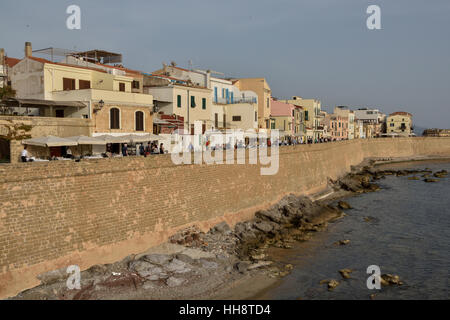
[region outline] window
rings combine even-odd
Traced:
[[[267,108],[269,108],[270,104],[270,98],[267,98]]]
[[[205,110],[206,110],[206,98],[202,98],[202,109]]]
[[[232,119],[232,121],[241,121],[241,116],[233,116]]]
[[[135,80],[133,80],[132,84],[132,88],[134,89],[138,89],[140,88],[140,84],[139,81]]]
[[[226,116],[224,113],[223,118],[223,127],[226,128]]]
[[[119,83],[119,91],[125,92],[125,83]]]
[[[253,121],[257,121],[257,112],[255,110],[255,120]]]
[[[64,110],[55,110],[55,116],[58,118],[64,118]]]
[[[396,125],[394,123],[390,123],[390,127],[394,127]]]
[[[177,95],[177,107],[180,108],[182,107],[181,100],[181,95]]]
[[[218,101],[218,88],[216,87],[214,87],[214,102],[217,103]]]
[[[196,107],[195,100],[195,96],[191,96],[191,106],[192,108]]]
[[[75,79],[65,78],[63,78],[63,90],[75,90]]]
[[[309,119],[308,111],[305,111],[305,121],[308,121]]]
[[[110,111],[110,129],[120,129],[120,110],[117,108],[111,108]]]
[[[83,80],[79,80],[79,88],[80,90],[85,89],[90,89],[91,85],[90,86],[90,81]]]
[[[219,124],[218,126],[218,115],[219,114],[215,113],[215,128],[218,128]]]
[[[135,114],[135,130],[138,131],[144,131],[144,113],[141,111],[137,111]]]

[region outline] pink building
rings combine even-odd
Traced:
[[[271,99],[271,129],[277,129],[283,131],[287,134],[288,133],[293,136],[295,133],[295,112],[296,106],[292,104],[285,103],[274,99]]]
[[[348,139],[348,117],[344,117],[334,114],[327,114],[324,122],[328,129],[329,135],[332,140],[344,140]]]

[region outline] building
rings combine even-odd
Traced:
[[[283,140],[292,141],[295,137],[295,126],[296,122],[295,113],[297,107],[291,104],[285,103],[272,98],[271,103],[271,118],[272,122],[271,125],[271,129],[278,129],[280,133],[280,139]]]
[[[304,99],[298,96],[293,96],[291,99],[283,100],[283,102],[293,104],[302,107],[304,114],[304,121],[306,134],[307,138],[316,141],[323,137],[323,128],[321,125],[322,120],[321,115],[321,102],[316,99]]]
[[[348,131],[347,135],[349,140],[351,140],[355,138],[355,114],[353,110],[350,110],[350,108],[346,106],[338,106],[334,108],[334,114],[335,114],[348,119]]]
[[[202,124],[202,131],[204,132],[213,126],[210,119],[212,106],[211,94],[211,90],[205,87],[194,85],[185,81],[171,77],[167,77],[163,75],[144,75],[144,93],[153,96],[156,111],[161,114],[168,115],[175,115],[183,118],[184,122],[183,128],[193,135],[194,131],[194,123],[199,120]]]
[[[0,88],[2,88],[8,85],[10,85],[10,69],[20,61],[20,59],[12,58],[6,56],[4,48],[0,48]]]
[[[439,129],[435,128],[433,129],[428,129],[424,130],[423,135],[423,136],[432,137],[450,137],[450,129]]]
[[[397,134],[401,136],[411,136],[413,128],[412,118],[412,114],[405,112],[394,112],[389,115],[386,119],[386,134]]]
[[[361,120],[364,125],[364,129],[366,138],[379,137],[385,130],[385,123],[386,115],[381,112],[377,109],[362,108],[358,108],[358,109],[354,111],[356,120]]]
[[[185,85],[189,86],[206,88],[210,90],[211,107],[208,108],[210,115],[208,120],[200,120],[209,123],[205,126],[209,129],[217,130],[238,129],[246,130],[258,128],[258,96],[255,92],[247,90],[241,90],[230,80],[220,78],[212,76],[212,73],[221,74],[217,72],[213,72],[209,70],[190,70],[178,67],[173,63],[169,66],[163,63],[163,68],[152,73],[153,77],[167,77],[175,81],[181,82]]]
[[[337,114],[327,114],[325,115],[324,124],[328,130],[328,137],[333,141],[347,140],[348,138],[348,118]]]
[[[153,129],[152,117],[153,113],[153,96],[134,91],[135,82],[140,76],[135,72],[130,77],[131,70],[117,67],[103,65],[97,62],[85,61],[75,57],[65,60],[70,63],[55,62],[32,56],[31,42],[25,44],[25,57],[11,69],[11,80],[18,99],[31,99],[43,101],[50,101],[49,107],[32,110],[28,110],[26,115],[32,115],[50,117],[66,117],[92,119],[94,124],[93,136],[108,134],[114,136],[152,133]],[[66,102],[81,102],[83,107],[70,105]],[[57,102],[57,106],[52,107]]]
[[[271,123],[270,122],[270,116],[271,110],[270,106],[271,102],[272,92],[268,83],[265,78],[242,78],[238,79],[234,79],[232,84],[242,91],[250,91],[256,93],[257,97],[258,110],[257,111],[258,125],[258,129],[265,129],[270,132]]]

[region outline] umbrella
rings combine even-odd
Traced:
[[[108,143],[128,143],[131,141],[131,137],[129,136],[119,136],[105,135],[101,135],[103,136],[99,136],[95,137],[95,138],[105,142]]]
[[[132,134],[125,137],[129,138],[132,142],[134,142],[135,143],[152,141],[159,140],[162,138],[158,136],[153,134],[149,134],[141,135]]]
[[[66,139],[71,140],[77,142],[78,145],[105,145],[107,142],[104,140],[99,139],[97,138],[85,136],[81,135],[82,136],[75,136],[66,138]]]
[[[35,138],[24,140],[23,139],[22,144],[29,145],[44,147],[49,147],[70,146],[76,146],[77,142],[63,138],[52,136],[45,136],[43,137]]]

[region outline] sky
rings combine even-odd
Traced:
[[[162,1],[144,0],[117,1],[113,0],[72,0],[8,1],[2,0],[0,4],[0,45],[10,57],[23,58],[25,41],[33,42],[33,50],[51,47],[79,50],[100,49],[122,53],[125,67],[150,72],[160,68],[163,62],[175,61],[179,67],[188,67],[191,60],[194,68],[209,69],[225,73],[226,77],[265,77],[271,87],[273,96],[281,99],[296,96],[321,99],[324,110],[331,111],[335,105],[378,108],[384,112],[405,111],[413,113],[416,126],[450,128],[450,0],[291,0],[221,0],[166,0]],[[70,30],[66,28],[67,7],[74,4],[81,8],[81,30]],[[369,5],[378,5],[381,10],[381,30],[369,30],[365,23],[369,16],[366,12]]]

